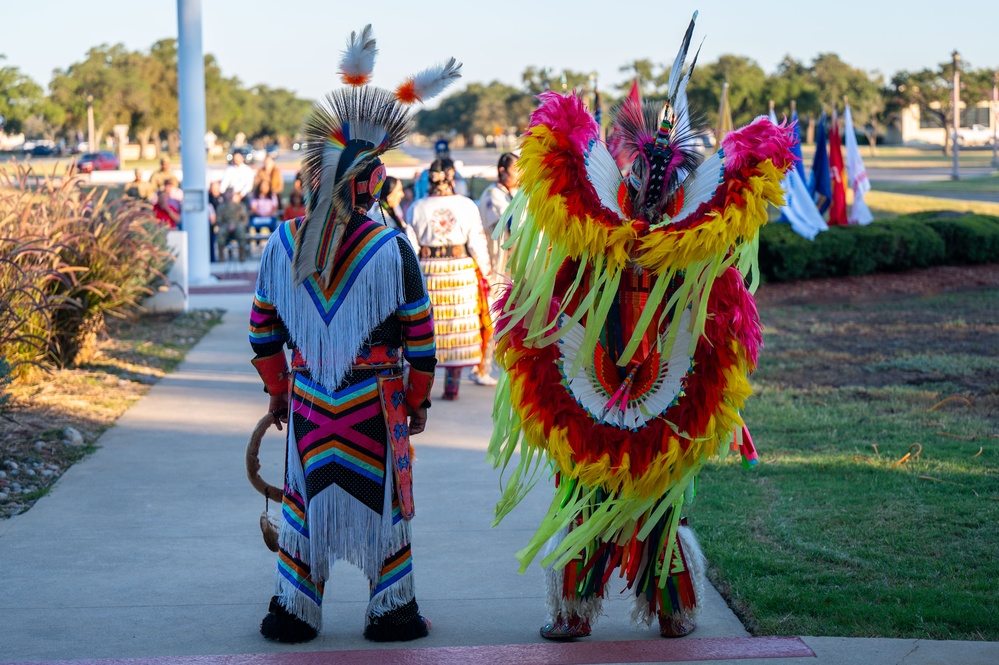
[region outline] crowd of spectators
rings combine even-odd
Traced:
[[[248,258],[251,229],[267,229],[272,233],[281,221],[304,215],[305,211],[300,180],[296,178],[294,192],[283,202],[284,179],[273,158],[268,155],[260,169],[255,170],[246,163],[243,154],[234,151],[231,164],[224,170],[221,179],[210,182],[208,194],[212,262],[225,259],[233,241],[240,262]],[[124,190],[124,196],[145,200],[152,204],[157,220],[166,227],[180,230],[183,193],[168,157],[160,160],[160,167],[145,180],[140,170],[136,168],[134,180],[127,184]]]
[[[254,229],[276,231],[279,222],[305,215],[304,197],[301,178],[296,176],[291,193],[284,199],[284,179],[273,158],[268,156],[257,171],[245,163],[244,155],[237,150],[219,180],[210,182],[208,193],[211,261],[225,260],[233,242],[239,261],[248,259],[250,240]],[[487,188],[478,202],[480,216],[475,226],[488,240],[493,275],[504,273],[506,257],[500,246],[503,238],[493,239],[493,231],[517,187],[516,156],[508,152],[501,157],[498,166],[499,180]],[[150,201],[158,222],[172,229],[180,229],[183,194],[169,158],[162,158],[158,169],[145,181],[140,170],[136,168],[134,180],[125,186],[124,196]],[[380,200],[369,212],[370,217],[406,234],[412,240],[410,232],[414,203],[427,196],[427,172],[414,174],[414,183],[407,185],[391,175],[385,179]],[[470,189],[446,154],[446,145],[437,156],[445,167],[455,195],[467,197]]]

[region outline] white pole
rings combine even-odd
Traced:
[[[202,15],[201,0],[177,0],[178,16],[178,75],[180,130],[182,139],[181,159],[182,163],[184,196],[182,215],[182,227],[188,234],[188,275],[191,285],[211,283],[209,241],[210,243],[207,204],[206,152],[205,148],[206,120],[205,86],[202,35]]]

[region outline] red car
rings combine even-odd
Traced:
[[[119,167],[119,158],[111,152],[107,151],[102,151],[95,153],[84,153],[77,161],[77,170],[82,173],[90,173],[94,171],[109,170],[117,170]]]

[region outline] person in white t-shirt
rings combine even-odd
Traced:
[[[255,174],[252,168],[244,163],[244,155],[238,151],[233,153],[232,160],[232,164],[225,169],[220,185],[221,193],[225,194],[231,191],[239,194],[242,199],[246,199],[252,191],[253,187]]]
[[[502,219],[519,185],[520,172],[517,165],[518,155],[508,152],[500,156],[497,168],[498,177],[497,182],[490,185],[483,191],[478,203],[483,225],[489,244],[489,251],[494,280],[506,272],[508,253],[501,245],[509,238],[509,225],[497,233],[496,228]]]

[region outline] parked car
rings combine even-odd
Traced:
[[[993,138],[993,132],[989,127],[979,124],[975,124],[968,128],[960,128],[957,132],[957,141],[960,145],[967,146],[978,146],[991,145]]]
[[[226,156],[227,163],[231,163],[233,158],[233,154],[238,152],[244,156],[245,163],[252,163],[255,158],[255,152],[251,146],[247,145],[243,145],[236,148],[231,149]]]
[[[82,173],[90,173],[94,171],[115,170],[119,169],[119,159],[115,154],[109,151],[103,151],[95,153],[84,153],[77,161],[77,170]]]
[[[33,147],[29,153],[33,156],[55,156],[61,154],[61,152],[55,143],[47,141],[38,141]]]

